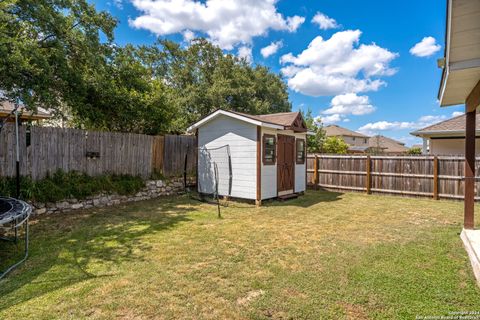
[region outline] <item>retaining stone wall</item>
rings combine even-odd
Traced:
[[[173,179],[168,181],[162,180],[147,180],[143,189],[136,194],[128,195],[109,194],[104,193],[89,197],[80,200],[76,199],[67,199],[52,203],[33,203],[33,214],[47,214],[57,212],[66,212],[81,209],[87,209],[95,207],[103,207],[117,205],[123,203],[139,201],[151,199],[161,196],[169,196],[178,194],[184,191],[183,182],[183,178],[179,179]],[[189,183],[193,183],[195,179],[190,179]]]

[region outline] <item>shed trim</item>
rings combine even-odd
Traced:
[[[276,125],[271,123],[259,121],[239,114],[223,110],[217,110],[186,129],[190,132],[199,127],[221,115],[223,115],[252,124],[258,126],[271,128],[276,129],[285,130],[284,126]]]

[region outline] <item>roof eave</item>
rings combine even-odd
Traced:
[[[239,120],[258,126],[274,129],[283,130],[286,128],[284,126],[276,125],[271,123],[259,121],[239,114],[230,112],[223,110],[218,110],[200,120],[191,126],[187,128],[187,132],[192,132],[200,127],[205,124],[211,121],[220,115],[224,115]]]

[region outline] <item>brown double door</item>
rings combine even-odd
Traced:
[[[287,192],[284,191],[289,191],[293,192],[294,186],[294,175],[295,163],[294,159],[295,151],[295,137],[291,136],[281,135],[277,135],[277,190],[279,194]]]

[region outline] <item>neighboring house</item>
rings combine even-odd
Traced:
[[[369,137],[360,133],[341,127],[337,125],[329,125],[324,128],[327,137],[335,137],[342,138],[349,146],[348,153],[364,153],[368,151],[369,147]]]
[[[409,150],[404,143],[395,140],[381,135],[377,135],[369,138],[369,144],[370,147],[369,152],[372,153],[377,154],[398,155],[405,154]]]
[[[410,134],[422,138],[424,142],[422,148],[422,154],[439,155],[465,155],[465,140],[466,120],[466,116],[465,114],[435,124],[413,132]],[[479,122],[480,118],[479,114],[476,114],[476,138],[477,144],[479,143],[480,133],[480,124]],[[477,149],[477,155],[479,155],[480,153]]]
[[[306,191],[306,142],[307,128],[300,112],[293,112],[262,115],[250,115],[231,111],[217,110],[188,128],[189,132],[196,132],[198,139],[198,182],[197,186],[199,193],[213,193],[215,186],[215,164],[218,168],[218,195],[255,200],[258,206],[262,200],[279,197],[288,197]],[[230,162],[227,155],[229,148]],[[231,180],[227,177],[231,173]]]
[[[52,117],[45,109],[41,108],[37,108],[36,112],[27,111],[24,106],[20,106],[18,110],[19,114],[19,120],[24,121],[39,121],[49,119]],[[13,122],[15,118],[15,116],[11,114],[15,107],[15,105],[8,101],[2,101],[0,104],[0,121],[5,118],[10,116],[8,121]]]

